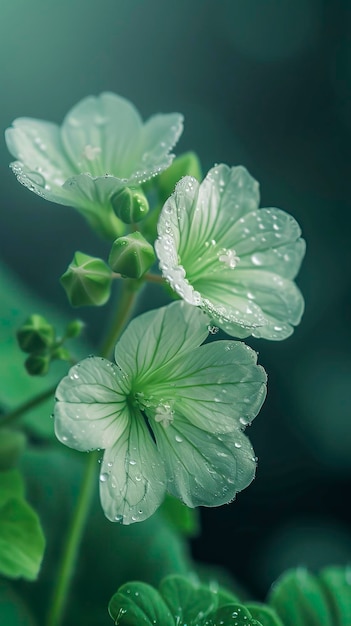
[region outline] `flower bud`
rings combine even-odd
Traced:
[[[2,428],[0,431],[0,471],[5,471],[11,469],[16,465],[18,458],[24,449],[26,441],[25,435],[18,431]]]
[[[48,323],[46,319],[43,316],[36,314],[31,315],[17,331],[17,341],[22,351],[29,353],[42,350],[52,345],[55,339],[55,331],[52,325]]]
[[[61,360],[66,361],[70,361],[71,359],[71,355],[69,351],[64,347],[63,346],[59,346],[53,350],[51,354],[51,359]]]
[[[116,214],[124,223],[129,224],[138,222],[146,216],[149,210],[149,205],[147,199],[141,190],[124,187],[118,191],[112,196],[111,201],[114,210]]]
[[[153,248],[138,231],[116,239],[112,246],[109,258],[110,267],[116,272],[130,278],[140,278],[144,273],[148,271],[155,261],[155,254]]]
[[[65,335],[65,338],[69,339],[76,338],[80,336],[85,325],[84,322],[78,319],[75,319],[68,323],[66,327],[64,335]]]
[[[28,356],[25,362],[25,366],[28,373],[33,376],[43,376],[47,374],[49,367],[51,359],[49,355],[45,354],[32,354]]]
[[[72,306],[89,306],[87,305],[99,306],[106,303],[110,295],[112,278],[110,270],[105,262],[98,258],[92,257],[80,252],[76,252],[73,259],[66,272],[62,275],[60,280],[65,290],[69,300]]]

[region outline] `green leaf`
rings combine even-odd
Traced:
[[[11,578],[23,577],[29,580],[35,580],[39,572],[45,545],[45,541],[38,517],[31,507],[24,499],[23,483],[19,472],[15,470],[0,473],[0,573]]]
[[[260,622],[253,618],[250,612],[243,604],[234,603],[219,608],[213,616],[212,621],[213,626],[264,626]]]
[[[260,603],[255,603],[252,602],[244,604],[254,618],[260,622],[264,626],[284,626],[283,622],[280,619],[274,610],[268,606]]]
[[[172,526],[181,533],[186,536],[193,537],[198,535],[200,531],[200,521],[198,509],[192,509],[183,504],[182,502],[169,494],[166,494],[166,498],[161,506],[160,511]]]
[[[35,626],[34,620],[22,600],[5,581],[0,581],[0,624],[7,626]]]
[[[303,568],[298,569],[286,572],[282,576],[274,585],[269,598],[269,602],[276,611],[282,620],[285,626],[335,626],[327,599],[316,577]]]
[[[160,586],[160,592],[176,621],[176,624],[198,624],[213,612],[217,608],[218,600],[216,593],[211,591],[209,587],[204,585],[196,584],[181,576],[170,576],[163,580]]]
[[[349,626],[351,623],[351,572],[349,567],[328,567],[320,572],[319,576],[319,580],[329,604],[332,615],[332,626]]]
[[[0,471],[11,469],[16,465],[18,459],[25,447],[26,439],[23,433],[5,428],[0,428]]]
[[[112,598],[109,604],[109,612],[116,625],[127,626],[153,626],[157,624],[164,626],[174,626],[175,622],[166,604],[162,598],[159,592],[149,585],[141,582],[132,582],[122,586],[119,590]]]

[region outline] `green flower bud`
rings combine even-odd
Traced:
[[[141,190],[124,187],[118,191],[112,196],[111,201],[114,210],[116,214],[124,223],[129,224],[138,222],[146,216],[149,210],[149,205],[147,199]]]
[[[43,376],[47,374],[49,367],[51,359],[49,355],[45,354],[32,354],[25,360],[25,366],[28,373],[33,376]]]
[[[110,295],[112,278],[110,270],[105,262],[98,258],[92,257],[80,252],[76,252],[72,261],[67,270],[61,277],[61,282],[72,306],[89,306],[87,305],[99,306],[106,303]]]
[[[138,231],[116,239],[112,246],[109,258],[109,264],[114,271],[130,278],[140,278],[144,273],[148,271],[155,261],[155,254],[153,248]]]
[[[85,325],[84,322],[78,319],[75,319],[68,323],[66,327],[65,332],[64,334],[67,339],[75,338],[80,336]]]
[[[17,331],[17,341],[22,351],[29,353],[42,350],[52,345],[55,339],[55,331],[52,325],[48,323],[46,319],[40,315],[36,314],[31,315]]]
[[[183,176],[192,176],[201,182],[202,178],[202,171],[199,159],[194,152],[187,152],[174,159],[172,165],[158,176],[155,182],[160,192],[162,202],[165,202],[169,196],[173,193],[176,185]]]
[[[0,429],[0,471],[5,471],[13,468],[16,464],[18,458],[24,449],[26,441],[26,439],[23,433],[5,428]]]
[[[69,351],[65,348],[61,346],[60,346],[56,348],[56,349],[52,351],[51,355],[51,359],[61,360],[66,361],[71,361],[71,355]]]

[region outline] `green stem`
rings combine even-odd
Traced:
[[[124,279],[122,285],[122,291],[118,305],[117,313],[114,322],[101,347],[101,356],[108,357],[114,346],[120,334],[131,315],[138,293],[138,285],[135,280],[129,279]],[[139,290],[141,285],[139,283]]]
[[[85,470],[81,489],[68,533],[59,569],[47,620],[46,626],[57,626],[61,624],[68,597],[71,580],[72,580],[85,525],[94,491],[97,460],[97,453],[91,453],[89,457]],[[127,278],[122,284],[122,290],[115,320],[101,348],[101,356],[108,357],[117,339],[131,315],[141,284]]]
[[[72,577],[77,558],[79,548],[85,525],[86,518],[90,507],[95,485],[95,474],[97,461],[99,453],[94,452],[89,455],[88,461],[86,465],[78,501],[77,505],[68,534],[62,560],[57,579],[57,584],[53,598],[51,603],[47,620],[47,626],[56,626],[61,623],[62,618],[67,599],[69,587]]]
[[[20,417],[28,411],[32,409],[39,405],[53,395],[56,389],[58,382],[54,386],[47,389],[36,396],[25,402],[19,406],[15,409],[9,412],[0,418],[0,427],[11,422]]]

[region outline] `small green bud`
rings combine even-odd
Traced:
[[[61,360],[66,361],[71,361],[71,355],[69,351],[65,348],[61,346],[59,346],[52,351],[51,355],[51,359]]]
[[[47,322],[47,321],[43,316],[36,314],[31,315],[17,331],[17,341],[22,351],[29,353],[42,350],[52,345],[55,339],[55,331],[53,326]]]
[[[64,335],[65,335],[65,338],[69,339],[76,338],[80,336],[85,325],[84,322],[78,319],[75,319],[68,323],[66,327]]]
[[[5,428],[0,429],[0,471],[5,471],[11,469],[16,465],[18,458],[24,449],[26,441],[25,435],[23,433]]]
[[[76,252],[72,261],[67,270],[61,277],[61,282],[72,306],[89,306],[87,305],[99,306],[106,303],[110,295],[112,279],[110,270],[105,262],[98,258],[92,257],[80,252]]]
[[[193,177],[200,181],[202,180],[202,174],[201,165],[198,156],[193,152],[187,152],[174,159],[174,160],[170,167],[160,174],[155,181],[160,192],[162,202],[165,202],[173,192],[177,183],[183,177],[188,175]]]
[[[116,239],[112,246],[109,258],[110,267],[116,272],[130,278],[139,278],[150,269],[154,262],[156,257],[153,248],[138,231]]]
[[[28,373],[33,376],[43,376],[47,374],[49,367],[51,359],[49,355],[45,354],[32,354],[28,356],[25,362],[25,366]]]
[[[118,191],[112,196],[111,201],[114,210],[116,214],[124,223],[129,224],[138,222],[146,216],[149,210],[149,205],[147,199],[141,190],[124,187]]]

